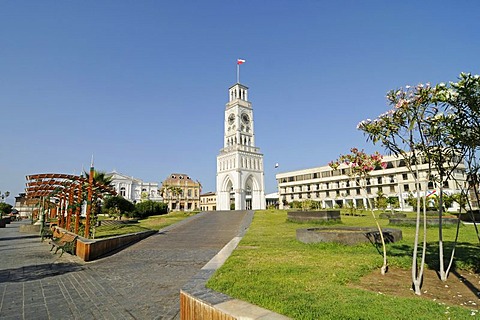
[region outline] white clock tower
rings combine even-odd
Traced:
[[[253,110],[251,104],[248,100],[248,87],[238,83],[229,88],[229,101],[226,105],[224,121],[224,145],[217,157],[217,210],[230,210],[231,199],[234,198],[235,210],[252,210],[265,209],[264,172],[263,154],[261,154],[259,148],[255,147],[255,141],[253,115]]]

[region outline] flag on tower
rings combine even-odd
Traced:
[[[237,65],[240,65],[246,62],[244,59],[237,59]]]

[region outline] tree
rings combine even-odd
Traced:
[[[405,161],[406,166],[415,178],[415,189],[417,190],[416,205],[417,210],[412,267],[412,277],[415,293],[420,295],[426,254],[426,212],[424,208],[423,213],[423,245],[420,263],[417,261],[420,231],[420,203],[421,201],[418,190],[421,190],[418,166],[421,161],[421,155],[417,147],[418,143],[424,140],[422,128],[420,124],[425,115],[425,109],[429,106],[430,86],[421,84],[413,88],[408,86],[404,89],[391,90],[387,95],[387,99],[393,108],[372,121],[369,119],[363,121],[358,124],[357,128],[363,131],[367,137],[373,144],[380,143],[389,151],[397,156],[401,156]],[[426,181],[424,181],[423,191],[426,186]],[[425,202],[425,196],[422,201]]]
[[[95,183],[103,185],[109,187],[107,186],[111,186],[112,182],[112,176],[108,176],[106,172],[94,170],[94,172],[93,179]],[[89,173],[85,171],[84,170],[84,175],[88,181],[89,178]]]
[[[362,121],[358,126],[374,144],[379,142],[391,152],[395,154],[404,156],[408,169],[415,173],[415,181],[417,193],[417,219],[412,268],[412,276],[416,294],[420,294],[420,287],[425,256],[426,238],[426,193],[423,197],[424,227],[424,234],[422,258],[419,269],[417,263],[417,254],[420,219],[420,198],[418,190],[425,190],[427,181],[437,184],[439,191],[438,201],[439,213],[439,246],[440,276],[443,281],[447,280],[448,273],[452,264],[458,235],[459,224],[457,224],[457,233],[453,247],[450,262],[446,270],[444,265],[443,248],[442,218],[443,210],[443,184],[449,178],[456,179],[452,174],[458,165],[466,157],[470,176],[475,175],[479,167],[477,161],[480,142],[480,77],[462,73],[459,81],[448,85],[441,83],[433,87],[429,84],[393,90],[386,95],[393,109],[381,115],[377,119]],[[423,188],[421,189],[417,166],[422,163],[427,163],[429,168],[428,176],[422,178]]]
[[[342,165],[348,166],[346,173],[351,179],[354,179],[356,183],[363,191],[367,200],[372,215],[376,224],[381,240],[384,260],[381,269],[381,274],[384,275],[388,270],[388,266],[385,241],[382,230],[374,212],[374,210],[366,189],[368,179],[371,171],[378,167],[382,168],[386,168],[386,163],[382,162],[383,157],[377,152],[371,155],[367,155],[363,150],[359,150],[356,148],[352,148],[350,154],[342,155],[336,160],[329,163],[329,165],[333,170],[337,170]]]
[[[377,192],[376,205],[377,208],[382,210],[383,213],[387,207],[387,198],[384,193],[380,190]]]
[[[3,215],[7,215],[11,213],[12,209],[12,205],[11,205],[7,203],[0,203],[0,217],[3,213]]]
[[[117,195],[118,196],[112,196],[104,198],[103,207],[103,212],[115,217],[120,217],[125,214],[131,213],[135,211],[135,205],[131,202],[121,196]]]
[[[140,202],[135,205],[135,216],[140,218],[144,218],[153,215],[159,215],[166,214],[168,210],[168,206],[164,203],[159,202],[155,202],[151,200],[146,200],[141,202]]]
[[[386,200],[386,202],[390,207],[392,215],[394,214],[394,209],[399,207],[399,201],[397,197],[388,197]]]

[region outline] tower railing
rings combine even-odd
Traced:
[[[260,149],[257,147],[248,146],[242,145],[233,145],[221,149],[220,152],[220,154],[225,154],[234,151],[244,151],[248,152],[259,153]]]

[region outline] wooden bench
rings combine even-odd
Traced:
[[[69,252],[67,253],[74,254],[75,252],[75,246],[78,235],[74,235],[67,233],[62,233],[62,234],[59,238],[54,238],[48,243],[52,245],[51,252],[56,246],[55,254],[58,250],[62,250],[60,257],[62,256],[64,252]]]

